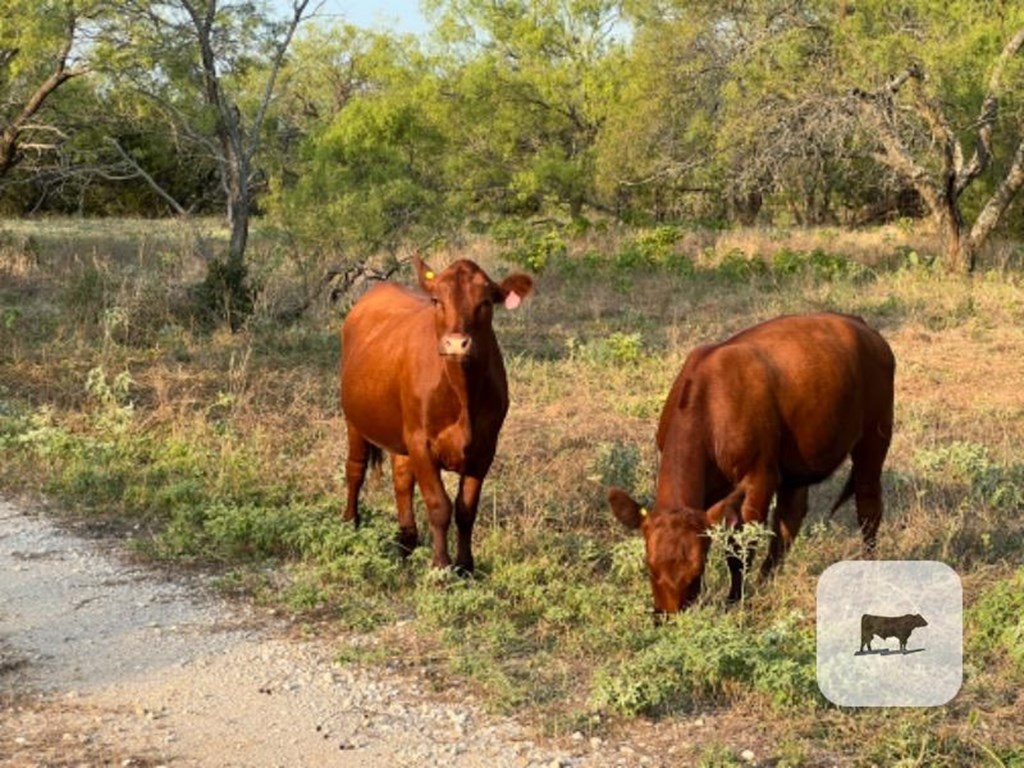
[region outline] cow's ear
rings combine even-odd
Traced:
[[[612,486],[608,491],[608,501],[614,515],[622,524],[631,529],[638,529],[647,515],[647,510],[630,497],[628,493],[620,488]]]
[[[437,275],[422,259],[418,251],[413,254],[412,261],[416,273],[420,287],[425,291],[432,294],[434,291],[434,285]]]
[[[515,273],[505,278],[496,288],[496,303],[503,302],[507,309],[512,310],[518,307],[522,300],[533,290],[533,280],[529,275],[522,273]]]
[[[738,526],[741,520],[741,511],[745,493],[745,489],[736,489],[726,497],[709,508],[706,513],[706,519],[708,527],[713,527],[723,522],[727,527],[732,528]]]

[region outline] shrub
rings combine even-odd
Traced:
[[[743,690],[751,688],[765,694],[775,706],[817,706],[821,700],[816,686],[814,631],[800,628],[801,616],[795,613],[776,619],[761,629],[745,625],[741,613],[724,613],[697,607],[677,615],[664,627],[648,635],[646,645],[630,658],[617,660],[597,672],[591,701],[596,708],[628,715],[660,715],[728,701]]]
[[[610,442],[602,442],[597,445],[591,474],[599,477],[602,486],[618,485],[633,494],[642,494],[648,491],[649,481],[639,447],[634,443]]]
[[[668,267],[678,271],[693,271],[692,261],[685,256],[676,252],[675,245],[682,237],[682,229],[672,226],[662,226],[656,228],[642,230],[627,242],[624,248],[616,254],[614,265],[621,270],[630,270],[639,268]]]
[[[918,452],[915,458],[918,465],[937,479],[966,486],[972,502],[985,504],[998,511],[1011,512],[1024,506],[1024,465],[1002,466],[992,460],[986,446],[968,441],[954,441],[946,445]]]
[[[640,363],[644,358],[643,335],[639,332],[631,333],[613,332],[604,337],[585,342],[581,342],[574,337],[570,337],[567,342],[570,358],[597,365],[627,365]]]
[[[1018,675],[1024,676],[1024,569],[1019,569],[1014,575],[988,588],[967,612],[965,624],[968,628],[967,645],[972,653],[978,653],[988,657],[1005,654],[1009,658],[1012,667]]]
[[[549,266],[556,262],[564,261],[569,249],[561,230],[556,227],[548,227],[539,231],[520,221],[514,220],[497,224],[492,232],[496,240],[507,248],[501,252],[502,257],[536,274],[541,274]]]
[[[233,331],[239,330],[244,322],[253,312],[256,291],[249,281],[248,268],[243,260],[229,258],[223,259],[219,258],[210,262],[206,277],[194,290],[193,296],[196,316],[203,322],[212,325],[224,322]]]
[[[756,257],[748,257],[740,250],[734,248],[727,252],[722,258],[715,269],[715,273],[729,282],[745,282],[756,276],[762,276],[768,273],[769,269],[765,262]]]

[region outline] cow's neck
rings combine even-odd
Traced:
[[[450,360],[443,360],[443,377],[458,404],[458,421],[469,427],[478,397],[478,390],[482,383],[481,378],[486,373],[486,367],[481,359],[473,359],[465,362]]]
[[[684,508],[704,509],[707,473],[707,458],[704,442],[692,419],[679,412],[668,431],[662,450],[656,490],[655,508],[678,511]]]
[[[471,363],[445,359],[442,362],[443,378],[459,401],[461,409],[466,410],[467,390],[471,384],[472,376],[471,370],[466,370]]]

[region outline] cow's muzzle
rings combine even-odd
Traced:
[[[471,354],[472,348],[472,341],[471,337],[465,334],[457,333],[450,333],[442,336],[440,340],[439,351],[442,356],[462,359],[467,357]]]

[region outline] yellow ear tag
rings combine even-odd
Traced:
[[[427,270],[424,275],[426,280],[432,280],[435,278],[435,274],[432,270]]]
[[[645,518],[649,515],[649,510],[645,507],[640,507],[640,513],[641,517]]]

